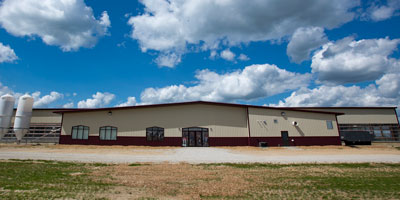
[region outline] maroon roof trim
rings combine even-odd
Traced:
[[[232,103],[213,102],[205,101],[192,101],[190,102],[166,103],[162,104],[138,105],[136,106],[119,107],[97,108],[89,109],[85,109],[61,110],[53,112],[55,113],[65,113],[86,112],[97,111],[112,110],[133,109],[139,108],[156,107],[172,106],[177,105],[183,105],[200,104],[217,105],[226,106],[239,107],[248,108],[246,107],[255,108],[273,109],[282,110],[287,110],[305,112],[319,113],[330,114],[341,115],[345,113],[332,112],[320,111],[305,110],[290,108],[282,107],[284,108],[278,107],[259,106],[253,105],[236,104]]]

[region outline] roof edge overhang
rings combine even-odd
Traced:
[[[247,105],[243,104],[227,103],[218,102],[202,101],[192,101],[188,102],[167,103],[159,104],[137,105],[136,106],[116,107],[95,108],[87,109],[88,108],[82,109],[68,109],[55,111],[54,113],[71,113],[84,112],[105,111],[117,110],[132,109],[144,108],[155,107],[162,107],[171,106],[182,105],[203,104],[211,105],[228,106],[234,107],[253,108],[273,109],[280,110],[287,110],[292,111],[307,112],[316,113],[329,114],[342,115],[345,113],[335,112],[318,111],[308,110],[304,110],[295,108],[287,107],[273,107],[265,106]]]

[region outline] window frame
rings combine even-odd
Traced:
[[[165,136],[165,129],[163,127],[153,126],[151,127],[147,127],[146,130],[146,141],[150,142],[153,141],[163,141]]]
[[[328,130],[333,130],[334,129],[333,122],[332,120],[326,120],[326,125]]]
[[[101,126],[103,127],[99,127],[99,139],[101,140],[105,140],[107,141],[112,140],[110,141],[114,140],[117,140],[118,134],[118,128],[114,126]],[[102,137],[102,128],[104,131],[104,137]],[[113,133],[115,129],[115,135],[114,137]],[[111,131],[108,133],[106,132]]]
[[[89,138],[90,131],[90,127],[89,126],[81,125],[75,125],[77,126],[72,126],[71,131],[71,138],[74,140],[88,140]],[[76,131],[74,135],[74,130]],[[86,132],[87,130],[87,134]]]

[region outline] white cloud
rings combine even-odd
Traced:
[[[357,83],[359,82],[375,80],[379,78],[398,64],[398,60],[389,57],[397,48],[398,44],[400,43],[400,39],[394,39],[392,40],[388,38],[374,39],[368,39],[355,41],[353,37],[348,37],[334,43],[333,41],[323,45],[322,49],[316,52],[313,57],[311,67],[313,73],[318,73],[318,80],[327,83]]]
[[[171,52],[169,53],[165,53],[161,54],[156,58],[155,62],[156,62],[158,66],[170,67],[171,68],[177,65],[181,60],[181,54]]]
[[[195,77],[199,80],[195,86],[173,85],[161,88],[148,88],[143,91],[141,95],[141,103],[148,104],[170,102],[192,101],[196,100],[213,101],[218,101],[231,102],[239,100],[252,100],[260,98],[263,98],[302,87],[307,86],[310,80],[311,76],[310,74],[300,74],[291,72],[281,69],[274,65],[265,64],[261,65],[253,65],[245,67],[243,70],[238,70],[230,73],[220,74],[207,70],[202,70],[197,72]]]
[[[388,0],[386,5],[380,4],[381,5],[377,5],[373,4],[367,11],[367,16],[374,21],[380,21],[388,19],[395,15],[398,15],[398,12],[400,8],[400,1],[398,0]],[[376,2],[379,3],[379,2],[380,1]]]
[[[239,60],[244,61],[250,60],[250,59],[247,55],[243,54],[240,54],[238,58]]]
[[[49,94],[41,97],[40,96],[41,92],[36,92],[32,93],[32,97],[34,98],[34,107],[46,107],[50,104],[58,100],[63,98],[63,94],[54,91]]]
[[[227,49],[223,51],[222,50],[220,57],[221,55],[221,59],[222,58],[229,61],[234,61],[236,55],[231,51],[229,50],[231,49]]]
[[[78,108],[92,108],[103,107],[109,105],[111,101],[115,98],[115,95],[110,93],[104,92],[106,93],[97,92],[97,93],[92,95],[92,98],[91,98],[84,100],[78,102]]]
[[[309,59],[310,55],[311,52],[316,49],[320,47],[328,41],[327,37],[325,35],[323,28],[317,27],[301,27],[296,30],[292,36],[289,43],[287,47],[287,53],[291,60],[296,63],[300,63],[305,60]]]
[[[218,55],[217,51],[216,50],[212,50],[210,53],[209,59],[210,58],[211,59],[215,59]]]
[[[400,73],[389,73],[391,74],[386,74],[381,78],[375,82],[376,84],[371,84],[366,87],[362,88],[359,86],[329,86],[323,85],[313,89],[303,88],[294,92],[288,97],[281,101],[276,105],[270,105],[273,106],[287,106],[291,107],[296,106],[400,106]]]
[[[70,102],[65,104],[61,107],[66,108],[73,108],[74,107],[74,103],[72,102]]]
[[[1,82],[0,84],[0,96],[7,94],[13,94],[13,91],[6,86],[4,86]]]
[[[110,25],[110,21],[107,12],[103,12],[99,20],[93,16],[92,8],[86,6],[84,0],[44,0],[40,1],[24,0],[4,0],[0,5],[0,25],[10,33],[15,36],[40,37],[45,44],[59,46],[64,51],[70,51],[79,49],[81,47],[85,47],[89,48],[94,46],[99,38],[107,34],[107,30]]]
[[[2,45],[4,44],[0,42],[0,63],[5,62],[13,62],[13,61],[18,59],[18,58],[15,53],[13,49],[8,45]]]
[[[350,10],[359,5],[359,1],[350,1],[346,0],[330,1],[311,0],[299,1],[284,0],[278,1],[252,1],[251,3],[243,0],[218,0],[220,1],[206,0],[201,1],[195,0],[142,0],[141,3],[145,6],[144,13],[130,17],[128,24],[132,26],[132,32],[131,37],[139,42],[142,51],[153,50],[161,52],[174,52],[180,55],[189,51],[187,46],[201,46],[203,50],[214,49],[221,45],[228,47],[245,43],[257,41],[277,40],[290,35],[299,27],[317,26],[330,29],[352,20],[355,14]]]
[[[122,107],[129,106],[133,106],[137,104],[136,99],[135,97],[128,97],[126,102],[116,105],[116,107]]]

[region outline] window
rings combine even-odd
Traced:
[[[117,138],[117,129],[116,127],[108,126],[102,126],[104,127],[100,127],[100,140],[116,140]]]
[[[164,137],[164,128],[158,127],[148,127],[150,128],[146,128],[146,135],[147,141],[163,141]]]
[[[72,131],[71,136],[72,134],[72,139],[88,140],[86,139],[88,139],[89,131],[89,127],[87,126],[80,125],[78,126],[74,126],[72,127]]]
[[[327,127],[327,129],[333,129],[333,125],[332,121],[328,120],[326,121]]]
[[[382,126],[382,133],[384,137],[392,137],[391,132],[388,126]]]

